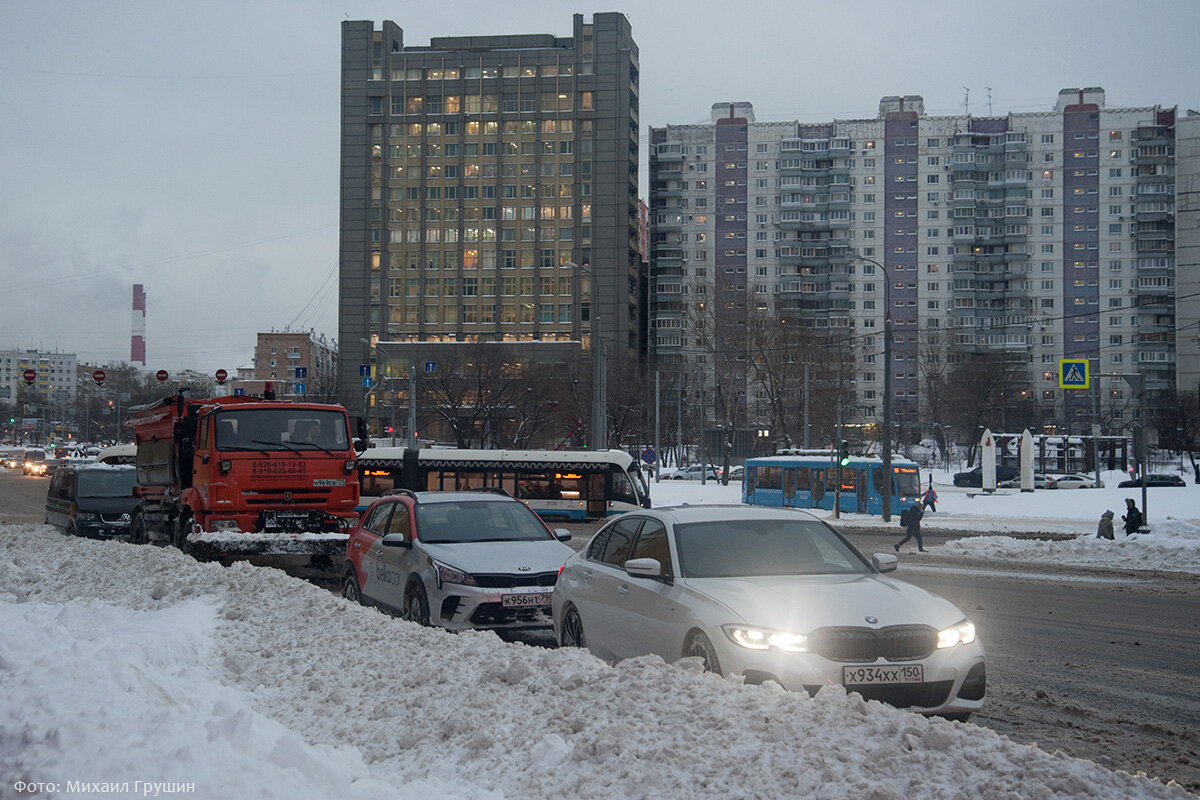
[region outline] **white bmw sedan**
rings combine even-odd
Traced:
[[[555,632],[560,645],[584,647],[608,661],[655,653],[669,662],[682,657],[700,657],[708,670],[721,674],[742,674],[749,684],[774,680],[788,690],[815,693],[824,685],[836,684],[865,697],[918,711],[963,720],[985,703],[985,656],[973,623],[949,601],[885,574],[896,570],[897,557],[889,552],[868,558],[824,522],[798,510],[706,505],[662,508],[624,514],[603,527],[585,548],[568,559],[554,589],[552,604]]]

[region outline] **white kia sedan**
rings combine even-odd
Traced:
[[[964,720],[985,701],[985,656],[974,625],[952,602],[884,574],[895,571],[898,558],[890,552],[867,558],[827,524],[799,510],[707,505],[672,507],[633,512],[617,517],[597,532],[587,547],[568,559],[555,586],[551,606],[559,645],[584,647],[610,662],[652,653],[669,661],[698,656],[710,672],[743,675],[748,684],[774,680],[788,690],[815,693],[824,685],[836,684],[860,695],[924,713]]]

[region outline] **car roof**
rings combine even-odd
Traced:
[[[661,506],[650,510],[628,513],[637,514],[658,513],[671,516],[675,522],[685,523],[734,519],[739,520],[762,519],[794,519],[817,520],[818,518],[804,510],[792,508],[776,508],[735,504],[682,504],[677,506]]]
[[[496,492],[476,491],[431,491],[407,492],[401,491],[385,495],[383,499],[391,499],[406,496],[410,496],[421,504],[431,504],[468,501],[473,502],[519,502],[510,496]]]

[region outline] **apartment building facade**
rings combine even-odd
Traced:
[[[240,369],[233,383],[251,394],[260,394],[267,383],[272,383],[278,397],[296,400],[310,399],[317,403],[334,400],[338,359],[337,343],[311,330],[300,332],[258,332],[254,356],[253,374],[243,377]]]
[[[1176,387],[1176,318],[1196,307],[1196,297],[1175,301],[1176,110],[1161,107],[1107,108],[1102,88],[1063,89],[1051,111],[993,116],[927,116],[920,96],[884,97],[876,119],[756,123],[750,103],[715,103],[710,124],[650,128],[651,346],[658,367],[695,373],[699,363],[741,403],[749,426],[762,418],[760,377],[739,349],[738,329],[750,310],[797,321],[834,340],[857,341],[857,367],[848,414],[868,423],[882,414],[884,322],[890,313],[894,332],[892,390],[893,419],[909,441],[924,435],[921,359],[929,337],[942,337],[959,353],[990,354],[1022,369],[1037,400],[1068,431],[1091,423],[1092,398],[1058,388],[1057,362],[1062,358],[1087,358],[1102,373],[1142,373],[1148,403]],[[1124,381],[1102,380],[1104,411],[1119,424],[1139,414]],[[714,334],[705,347],[693,329],[699,306],[710,306]]]
[[[339,340],[343,347],[339,385],[346,395],[362,388],[361,366],[375,362],[378,342],[580,341],[590,349],[597,325],[608,347],[608,363],[640,358],[646,351],[645,269],[638,254],[638,51],[628,20],[619,13],[597,13],[589,20],[574,14],[571,36],[534,35],[433,38],[429,45],[408,45],[395,22],[347,21],[343,25]]]
[[[13,349],[0,351],[0,402],[15,402],[20,401],[67,407],[74,402],[77,391],[76,369],[78,361],[76,354],[51,351]],[[24,372],[31,368],[36,376],[33,384],[27,384],[24,378]]]

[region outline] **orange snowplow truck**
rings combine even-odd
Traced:
[[[180,394],[134,409],[137,485],[133,493],[141,499],[131,519],[131,540],[136,543],[172,544],[199,557],[287,554],[326,555],[344,550],[347,530],[356,523],[359,492],[354,445],[346,409],[336,405],[303,404],[242,395],[195,400]]]

